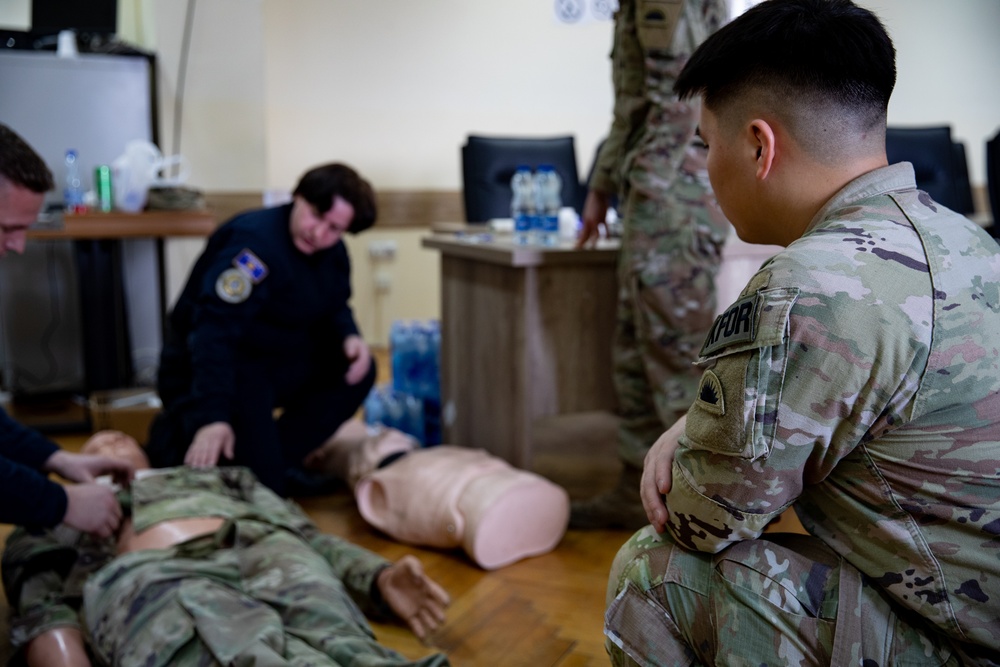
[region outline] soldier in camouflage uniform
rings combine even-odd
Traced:
[[[743,240],[786,246],[747,285],[738,301],[716,320],[700,352],[700,391],[688,414],[655,443],[646,459],[641,492],[650,522],[621,549],[611,570],[605,626],[608,650],[615,665],[1000,665],[1000,296],[1000,253],[986,232],[917,191],[911,164],[887,165],[884,141],[886,110],[895,81],[894,47],[877,17],[847,0],[772,0],[756,6],[708,39],[687,63],[676,91],[704,99],[700,132],[709,147],[708,169],[721,206]],[[810,535],[761,535],[767,523],[792,506]]]
[[[683,414],[693,399],[699,375],[693,363],[715,311],[715,279],[728,226],[717,206],[706,176],[704,146],[694,137],[698,118],[698,104],[678,100],[671,87],[691,52],[724,22],[727,10],[725,0],[622,0],[616,15],[612,59],[615,96],[614,122],[598,157],[584,209],[580,246],[597,237],[598,225],[603,224],[611,196],[618,194],[623,210],[623,235],[618,274],[619,290],[616,337],[613,352],[614,378],[622,420],[619,430],[619,455],[625,467],[617,487],[607,494],[573,505],[571,526],[582,528],[618,527],[635,528],[646,523],[637,490],[644,454],[663,430]]]
[[[35,536],[19,530],[9,538],[3,564],[4,584],[13,609],[12,643],[21,648],[47,631],[81,626],[77,610],[81,601],[92,652],[99,664],[144,665],[286,664],[307,665],[448,665],[446,657],[439,654],[414,662],[378,644],[361,611],[388,617],[403,613],[419,635],[437,626],[447,595],[423,576],[423,585],[438,589],[437,599],[411,615],[415,608],[403,610],[381,574],[394,568],[386,559],[337,538],[322,534],[296,505],[282,500],[258,482],[246,467],[213,469],[174,468],[156,472],[133,482],[130,513],[136,534],[165,522],[201,517],[219,517],[220,529],[167,548],[138,549],[116,557],[114,540],[98,540],[63,530]]]

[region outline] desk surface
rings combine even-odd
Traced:
[[[28,229],[28,238],[46,240],[62,239],[71,240],[170,237],[202,237],[210,235],[218,225],[215,214],[206,210],[179,210],[175,211],[152,211],[135,214],[119,213],[92,213],[64,216],[61,226],[32,228]]]
[[[549,247],[515,244],[512,234],[492,231],[481,228],[445,233],[436,233],[421,240],[421,246],[441,251],[444,255],[514,267],[527,267],[572,264],[606,264],[616,262],[620,245],[617,239],[601,239],[594,248],[576,249],[574,240],[561,240],[558,245]]]

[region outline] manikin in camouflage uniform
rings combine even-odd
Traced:
[[[727,12],[725,0],[622,0],[616,16],[612,60],[615,97],[614,122],[598,157],[584,209],[580,246],[595,238],[607,212],[611,195],[617,194],[622,205],[624,233],[618,271],[619,291],[616,335],[613,352],[614,378],[622,420],[619,430],[619,456],[625,468],[617,487],[607,494],[573,505],[570,525],[579,528],[625,527],[636,528],[647,523],[637,490],[645,452],[666,428],[684,414],[695,395],[699,374],[694,366],[700,344],[712,322],[715,308],[715,281],[723,243],[729,228],[717,206],[706,176],[704,148],[695,136],[698,117],[698,104],[679,100],[671,88],[692,51],[724,22]]]
[[[704,100],[699,132],[708,146],[708,170],[720,204],[742,240],[785,246],[750,280],[737,301],[717,319],[701,350],[702,384],[689,413],[654,444],[645,461],[641,495],[651,523],[621,549],[612,567],[604,629],[615,665],[1000,665],[1000,256],[996,243],[978,226],[936,203],[916,188],[911,164],[887,165],[884,136],[888,101],[895,83],[895,50],[878,17],[846,0],[771,0],[756,6],[709,38],[688,61],[675,90]],[[793,506],[810,535],[760,534],[787,507]]]
[[[153,471],[133,481],[130,497],[131,525],[125,524],[116,544],[61,527],[35,536],[19,529],[9,537],[3,563],[4,586],[12,607],[12,644],[25,650],[27,664],[45,667],[89,665],[81,631],[84,626],[96,664],[167,666],[251,664],[268,665],[448,665],[441,653],[414,662],[377,643],[361,611],[404,619],[417,636],[425,636],[443,621],[448,595],[425,575],[414,556],[405,556],[394,564],[353,544],[321,533],[297,506],[276,496],[243,467],[210,469],[174,468]],[[98,450],[109,454],[117,448],[141,470],[143,453],[129,436],[108,431]]]

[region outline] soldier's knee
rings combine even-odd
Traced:
[[[657,573],[650,563],[650,551],[655,550],[665,557],[675,545],[669,536],[658,534],[650,524],[636,532],[619,550],[611,566],[606,597],[606,606],[610,605],[617,595],[630,581],[641,590],[647,590],[663,579],[663,571]],[[657,557],[654,561],[661,562],[663,558]]]

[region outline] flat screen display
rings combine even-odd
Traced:
[[[117,0],[32,0],[31,31],[36,34],[45,34],[56,33],[65,29],[72,29],[82,33],[113,34],[117,32]]]

